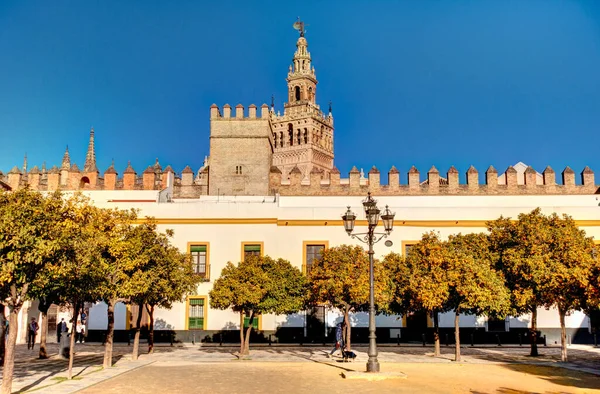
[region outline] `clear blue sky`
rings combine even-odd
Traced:
[[[269,103],[272,94],[280,111],[287,91],[285,79],[298,36],[291,26],[298,15],[308,24],[306,35],[319,82],[316,98],[324,110],[331,99],[335,121],[335,165],[346,175],[353,165],[367,170],[374,164],[385,174],[393,163],[401,172],[401,182],[406,183],[406,173],[413,164],[424,174],[433,164],[443,173],[454,164],[463,175],[471,164],[482,172],[491,164],[501,171],[521,160],[541,172],[549,163],[558,173],[568,164],[578,173],[587,165],[600,174],[600,1],[331,1],[259,2],[197,1],[0,1],[0,170],[6,172],[15,165],[21,165],[26,151],[30,165],[59,165],[66,145],[78,166],[83,165],[90,126],[95,127],[98,165],[102,173],[114,158],[118,172],[122,173],[129,159],[139,174],[158,157],[162,165],[171,164],[178,173],[188,164],[196,171],[209,151],[209,105]]]

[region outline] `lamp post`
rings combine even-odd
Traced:
[[[368,225],[368,231],[365,233],[353,233],[355,224],[356,216],[351,210],[350,206],[347,207],[347,211],[342,217],[345,230],[348,235],[364,243],[368,244],[369,248],[368,255],[369,253],[369,344],[368,353],[367,372],[380,372],[380,366],[377,357],[375,314],[374,287],[374,254],[373,245],[389,235],[393,228],[393,222],[395,213],[391,212],[387,204],[384,212],[380,215],[381,211],[377,206],[377,201],[371,197],[371,193],[369,192],[367,198],[363,201],[363,205]],[[378,224],[380,216],[384,227],[385,233],[376,233],[375,229]]]

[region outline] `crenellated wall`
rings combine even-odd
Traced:
[[[306,196],[313,195],[317,196],[364,195],[369,191],[376,195],[519,195],[524,194],[535,195],[596,194],[599,188],[594,182],[594,172],[587,166],[581,173],[581,184],[576,183],[574,171],[568,167],[563,170],[561,184],[556,183],[556,173],[549,167],[544,170],[541,183],[536,181],[538,173],[530,166],[521,174],[511,165],[499,179],[497,170],[490,166],[485,172],[484,183],[479,183],[479,172],[471,166],[466,173],[466,184],[459,184],[459,172],[452,166],[448,171],[445,177],[441,177],[439,172],[434,166],[423,177],[414,166],[407,173],[408,183],[400,184],[399,171],[393,166],[388,173],[388,184],[382,184],[379,170],[374,167],[368,172],[368,178],[361,178],[361,172],[355,167],[350,171],[348,178],[341,179],[338,169],[334,169],[328,179],[321,179],[321,174],[313,173],[307,178],[302,176],[301,171],[296,167],[290,173],[289,178],[284,179],[280,169],[272,167],[270,173],[270,186],[271,194]]]
[[[217,106],[213,104],[210,109],[210,161],[208,178],[210,179],[208,191],[209,195],[267,195],[269,188],[269,170],[272,164],[273,150],[273,140],[271,120],[271,114],[266,104],[261,105],[261,115],[259,119],[256,113],[257,107],[251,104],[248,109],[248,116],[244,115],[244,107],[240,104],[236,105],[234,117],[232,114],[232,109],[228,104],[224,105],[221,112]]]
[[[68,169],[65,184],[61,184],[61,171],[56,166],[47,171],[41,172],[36,165],[26,176],[16,166],[7,175],[0,178],[3,187],[7,186],[12,190],[28,187],[33,190],[42,191],[50,191],[61,190],[65,191],[86,190],[161,190],[167,187],[168,173],[175,173],[169,165],[164,171],[157,162],[154,166],[149,166],[140,177],[129,164],[120,178],[112,164],[101,177],[98,171],[81,172],[75,163]],[[208,193],[208,168],[203,167],[199,173],[206,175],[195,178],[192,169],[188,166],[183,171],[180,177],[174,177],[173,193],[175,198],[197,198]]]

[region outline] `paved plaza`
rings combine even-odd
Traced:
[[[115,344],[115,367],[102,370],[103,346],[99,344],[77,344],[74,373],[76,380],[65,381],[67,362],[54,354],[49,360],[37,360],[37,351],[28,351],[25,346],[18,345],[13,390],[17,392],[64,393],[146,393],[150,392],[179,393],[190,393],[190,387],[213,393],[272,393],[276,392],[299,393],[346,393],[351,391],[370,393],[519,393],[523,392],[546,393],[583,393],[600,392],[600,349],[587,346],[572,346],[569,350],[570,363],[560,363],[560,347],[540,347],[542,356],[534,359],[527,356],[528,347],[462,347],[463,359],[461,363],[452,362],[454,348],[442,346],[442,357],[432,358],[432,347],[410,346],[380,346],[379,353],[382,371],[407,373],[408,379],[373,382],[342,379],[341,374],[346,371],[363,371],[367,360],[366,347],[358,345],[352,349],[359,355],[353,363],[342,363],[339,358],[328,359],[326,355],[330,348],[322,346],[281,346],[251,345],[251,359],[241,361],[235,356],[236,346],[201,345],[157,346],[155,354],[150,355],[142,354],[135,363],[130,357],[131,347],[124,344]],[[147,345],[142,343],[141,350],[145,351]]]

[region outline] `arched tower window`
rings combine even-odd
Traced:
[[[88,177],[85,176],[80,179],[79,188],[80,189],[85,189],[90,187],[90,181]]]
[[[284,145],[284,138],[282,130],[280,133],[279,140],[280,147],[283,147]]]
[[[296,86],[295,89],[295,97],[296,101],[302,100],[301,99],[301,91],[299,86]]]
[[[301,145],[301,131],[299,128],[297,131],[297,141],[298,145]]]
[[[288,126],[288,132],[289,142],[289,146],[293,146],[294,138],[293,126],[292,123],[289,123]]]
[[[303,136],[304,138],[304,143],[307,144],[308,142],[308,132],[306,128],[305,127]]]
[[[308,97],[310,101],[313,101],[314,97],[314,95],[312,87],[309,87],[308,92]]]

